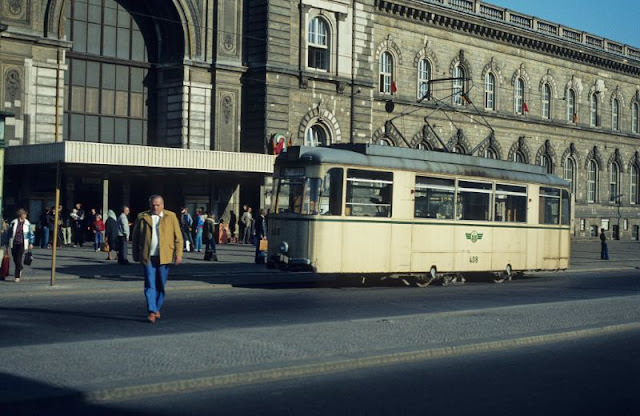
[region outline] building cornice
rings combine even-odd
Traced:
[[[640,75],[640,51],[579,32],[575,32],[583,40],[594,39],[602,43],[602,49],[586,43],[574,41],[562,36],[516,25],[507,21],[487,17],[474,11],[459,11],[454,8],[428,2],[422,2],[407,0],[375,0],[375,8],[381,13],[419,22],[433,26],[438,26],[451,30],[499,42],[510,44],[519,48],[524,48],[534,51],[634,76]],[[614,53],[605,49],[605,45],[619,45],[627,54]],[[557,26],[557,30],[568,34],[570,30]]]

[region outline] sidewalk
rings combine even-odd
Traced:
[[[142,270],[138,264],[120,265],[115,261],[107,261],[105,253],[93,251],[90,244],[82,248],[64,248],[58,250],[55,285],[50,287],[52,251],[47,249],[34,248],[34,261],[32,265],[25,268],[22,281],[17,284],[13,282],[11,274],[6,281],[0,281],[0,293],[22,293],[27,294],[35,290],[60,290],[69,289],[90,291],[139,289],[142,282]],[[313,282],[329,278],[315,276],[310,273],[289,273],[268,269],[263,265],[256,265],[253,260],[254,247],[249,245],[217,245],[219,262],[207,262],[203,260],[203,253],[185,253],[183,264],[172,268],[170,276],[172,286],[176,288],[195,289],[214,286],[226,287],[251,285]],[[595,240],[574,242],[572,246],[571,265],[569,272],[631,270],[640,266],[640,242],[630,241],[609,241],[610,261],[600,260],[600,242]],[[10,271],[13,275],[13,264]]]

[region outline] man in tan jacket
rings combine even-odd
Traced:
[[[171,263],[178,265],[182,262],[183,248],[183,242],[181,230],[176,216],[173,212],[165,210],[163,197],[159,195],[153,195],[149,198],[150,210],[138,215],[132,234],[132,253],[134,261],[142,263],[144,269],[145,285],[144,291],[147,303],[148,321],[154,324],[161,316],[160,312],[165,296],[165,288]]]

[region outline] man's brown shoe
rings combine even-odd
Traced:
[[[156,321],[156,314],[152,312],[148,314],[147,320],[151,323],[155,323]]]
[[[154,313],[156,319],[160,319],[161,317],[161,315],[159,311]]]

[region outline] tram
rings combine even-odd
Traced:
[[[489,272],[508,278],[514,273],[535,270],[560,270],[568,268],[570,253],[570,183],[545,172],[543,167],[458,154],[365,144],[353,144],[328,147],[293,147],[276,157],[272,205],[268,220],[268,266],[291,270],[309,270],[317,273],[362,276],[417,276],[419,281],[431,281],[444,275]]]

